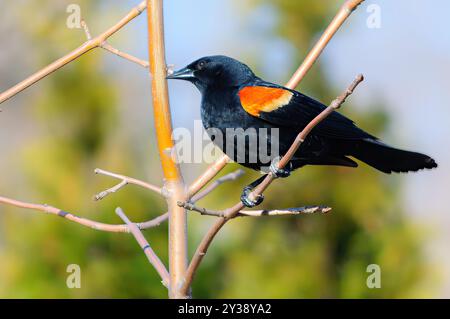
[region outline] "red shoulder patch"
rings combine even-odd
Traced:
[[[288,104],[293,96],[293,93],[287,90],[280,88],[276,88],[260,86],[248,86],[240,90],[238,94],[239,95],[242,107],[244,108],[246,112],[254,116],[259,116],[259,112],[270,112]]]

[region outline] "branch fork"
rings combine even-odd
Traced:
[[[98,44],[98,48],[99,47],[111,53],[129,61],[137,64],[145,68],[149,68],[149,63],[130,54],[121,51],[115,48],[107,42],[106,38],[105,40],[104,40]],[[92,37],[89,29],[87,24],[83,18],[81,21],[81,25],[85,33],[88,42],[92,41]]]
[[[119,174],[107,171],[102,169],[97,168],[93,171],[97,174],[108,176],[114,178],[121,180],[121,182],[114,186],[95,195],[93,199],[97,201],[102,199],[109,195],[118,191],[124,187],[129,184],[133,184],[147,189],[156,193],[163,196],[163,192],[161,188],[157,186],[151,184],[138,179]]]

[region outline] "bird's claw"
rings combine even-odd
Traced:
[[[291,172],[291,163],[288,164],[289,168],[285,167],[286,168],[279,168],[278,165],[282,157],[278,156],[272,160],[269,169],[273,176],[277,178],[284,178],[290,176]]]
[[[250,207],[254,207],[262,203],[264,199],[264,196],[261,194],[255,195],[253,199],[250,198],[250,195],[254,188],[249,186],[248,186],[244,188],[242,194],[240,198],[242,203],[247,207],[252,208]]]

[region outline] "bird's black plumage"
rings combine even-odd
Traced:
[[[261,157],[260,145],[266,143],[269,148],[276,142],[280,154],[269,154],[271,159],[286,152],[299,132],[316,116],[327,107],[323,104],[296,91],[260,79],[245,64],[225,56],[213,56],[202,58],[192,63],[185,68],[169,76],[168,78],[188,80],[196,86],[202,94],[201,113],[203,124],[216,144],[234,160],[245,166],[258,170],[271,164]],[[334,111],[330,116],[315,127],[300,147],[291,162],[291,167],[295,169],[307,165],[336,165],[352,167],[358,166],[356,162],[348,157],[353,157],[385,173],[416,171],[421,169],[437,167],[436,161],[424,154],[397,149],[382,143],[379,139],[357,127],[354,122]],[[279,131],[277,140],[272,137],[274,129]],[[267,136],[261,137],[261,129],[267,129]],[[223,140],[219,141],[215,132],[222,133]],[[238,141],[242,136],[246,142],[243,147]],[[253,147],[252,143],[258,143],[257,147]]]

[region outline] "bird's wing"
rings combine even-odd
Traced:
[[[292,90],[266,82],[257,82],[256,84],[248,85],[241,88],[238,92],[241,105],[245,111],[251,115],[259,118],[275,125],[287,127],[294,127],[299,130],[303,129],[306,125],[326,108],[326,106],[315,100],[296,91]],[[334,112],[313,129],[315,134],[328,137],[342,139],[348,139],[375,138],[375,137],[358,128],[351,120],[337,112]]]

